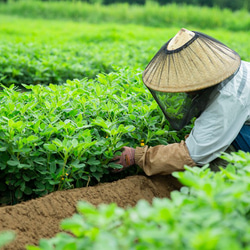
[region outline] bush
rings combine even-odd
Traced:
[[[135,26],[123,26],[119,27],[113,24],[105,25],[96,25],[58,21],[34,20],[29,20],[11,17],[3,17],[3,23],[0,17],[0,33],[5,37],[1,40],[0,47],[0,81],[3,85],[8,86],[14,84],[20,88],[22,84],[31,85],[41,84],[46,85],[51,83],[56,84],[62,84],[68,79],[96,78],[96,75],[100,73],[109,73],[115,71],[114,65],[121,67],[141,68],[145,66],[156,49],[151,49],[154,45],[155,41],[149,41],[149,38],[153,39],[147,31]],[[40,28],[39,32],[34,31],[38,25]],[[21,31],[17,28],[19,24],[23,27]],[[6,26],[5,22],[9,23]]]
[[[6,16],[0,17],[0,32],[2,36],[0,44],[0,81],[4,86],[9,86],[13,84],[21,88],[23,83],[27,85],[33,85],[40,84],[47,85],[51,83],[56,84],[62,84],[68,79],[96,78],[96,74],[115,72],[117,67],[129,67],[133,69],[144,69],[153,56],[166,41],[176,34],[180,27],[170,28],[156,28],[132,25],[104,24],[106,25],[96,24],[79,23],[67,21],[54,21],[34,19],[29,19]],[[247,32],[231,32],[231,31],[215,29],[216,30],[200,30],[216,38],[238,52],[243,60],[248,60],[249,56],[247,52],[250,48],[249,37]],[[215,21],[217,17],[217,12],[212,9],[209,13]],[[234,26],[233,20],[230,20],[230,26]],[[183,18],[188,18],[188,10]],[[21,24],[22,30],[18,29]],[[40,31],[36,30],[38,26]]]
[[[185,186],[180,192],[176,191],[171,193],[171,200],[155,198],[152,205],[142,200],[133,208],[121,209],[115,204],[104,204],[96,207],[85,202],[78,203],[78,214],[62,221],[61,228],[69,233],[63,232],[51,239],[41,239],[38,247],[28,246],[27,250],[78,249],[130,249],[198,249],[202,250],[207,249],[219,250],[224,249],[249,249],[250,240],[249,236],[250,230],[250,153],[237,152],[223,157],[229,161],[227,168],[215,173],[210,171],[209,166],[191,168],[187,166],[185,172],[173,173]]]
[[[88,51],[91,49],[80,45],[72,47],[69,45],[65,48],[59,47],[60,45],[55,46],[47,45],[44,46],[39,44],[34,44],[26,45],[22,43],[18,44],[9,43],[0,45],[1,58],[0,65],[1,70],[0,75],[0,82],[6,86],[13,84],[22,88],[22,83],[35,85],[38,84],[44,84],[48,85],[50,83],[57,84],[66,82],[67,79],[81,79],[85,77],[95,78],[98,73],[109,73],[112,69],[112,61],[102,61],[97,57],[93,56],[97,49],[95,46],[95,51]]]
[[[13,85],[9,88],[5,87],[0,94],[1,105],[0,120],[0,191],[5,194],[0,201],[4,203],[14,203],[34,197],[44,195],[53,191],[95,184],[100,181],[105,181],[105,174],[109,174],[109,168],[121,167],[109,162],[124,145],[140,146],[141,140],[150,145],[159,144],[165,144],[175,141],[180,141],[179,137],[175,131],[171,131],[162,114],[148,91],[146,91],[141,81],[141,72],[123,69],[116,73],[111,73],[107,75],[99,74],[96,80],[78,80],[68,81],[67,84],[57,86],[51,84],[46,87],[40,85],[32,86],[23,85],[30,91],[21,93],[15,90]]]

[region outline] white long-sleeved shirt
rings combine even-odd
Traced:
[[[186,144],[192,159],[198,165],[203,165],[210,162],[219,156],[221,152],[225,151],[231,144],[238,134],[240,130],[245,123],[250,123],[250,63],[241,60],[241,65],[237,73],[225,86],[218,90],[209,102],[207,107],[196,120],[193,128],[189,136],[186,140]],[[221,82],[220,85],[223,86],[225,82]]]

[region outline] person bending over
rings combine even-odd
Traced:
[[[239,150],[250,152],[250,63],[243,61],[236,52],[217,40],[203,33],[181,29],[176,35],[165,44],[161,48],[149,63],[142,74],[143,81],[160,107],[173,129],[179,130],[189,123],[192,118],[196,117],[193,128],[190,133],[179,143],[174,143],[166,145],[149,146],[133,148],[124,146],[121,156],[113,158],[124,167],[113,172],[119,172],[135,164],[142,168],[146,175],[165,175],[184,170],[184,165],[193,166],[202,166],[208,163],[216,168],[216,161],[222,152],[229,152]]]

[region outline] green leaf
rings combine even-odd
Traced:
[[[26,148],[22,148],[20,151],[20,152],[25,153],[27,153],[31,151],[32,149],[33,148],[29,148],[25,147]]]
[[[0,152],[3,152],[7,150],[7,147],[0,147]]]
[[[15,198],[19,199],[18,200],[22,198],[23,194],[23,193],[20,189],[19,187],[15,192]]]
[[[31,195],[33,191],[31,188],[26,186],[24,190],[24,193],[27,195]]]
[[[18,164],[17,168],[18,167],[20,169],[27,169],[31,168],[31,165],[27,164]]]
[[[154,134],[160,136],[158,135],[162,135],[166,133],[166,131],[164,130],[156,130],[158,131],[154,132]]]
[[[15,233],[11,231],[3,231],[1,232],[0,233],[0,248],[4,246],[5,245],[6,245],[15,239]]]
[[[20,185],[20,189],[23,193],[24,192],[25,186],[25,182],[23,181]]]
[[[70,218],[64,219],[61,224],[61,228],[65,230],[70,230],[75,236],[79,237],[84,234],[83,233],[85,230],[85,224],[83,220],[81,215],[77,214],[75,214]]]
[[[72,142],[72,144],[74,148],[77,147],[78,143],[78,140],[77,139],[73,139]]]
[[[28,143],[33,142],[39,140],[39,137],[32,135],[27,138],[27,142],[30,142]]]
[[[127,133],[128,132],[133,132],[135,129],[135,127],[131,125],[125,127]]]
[[[22,128],[23,122],[24,121],[17,121],[19,122],[15,122],[13,125],[13,127],[19,130]]]
[[[100,161],[95,159],[93,156],[92,158],[91,158],[86,162],[90,165],[99,165],[100,163]]]
[[[50,185],[55,185],[60,183],[60,181],[48,180]],[[43,190],[45,189],[40,189]]]
[[[55,173],[56,171],[56,163],[55,162],[51,162],[50,165],[50,171],[51,173]]]
[[[120,141],[116,144],[115,149],[115,150],[119,150],[120,149],[126,145],[128,144],[126,143],[122,143],[124,142]]]
[[[7,164],[11,166],[16,166],[20,164],[21,163],[17,160],[11,160],[7,161]]]
[[[92,172],[92,176],[94,177],[99,181],[100,181],[100,177],[101,178],[103,174],[98,172]]]
[[[35,186],[36,184],[37,189],[41,190],[45,190],[45,185],[43,183],[36,181]]]
[[[44,250],[42,248],[37,246],[27,245],[26,248],[26,250]]]
[[[57,138],[53,140],[53,142],[56,146],[60,147],[64,146],[63,145],[62,141]]]
[[[24,173],[23,176],[22,176],[25,181],[28,182],[30,179],[31,178],[26,175]]]
[[[103,118],[99,117],[98,117],[92,121],[92,124],[100,126],[106,129],[108,129],[110,124],[109,122],[104,120]]]
[[[123,166],[119,164],[113,163],[115,162],[110,162],[108,165],[109,167],[115,169],[119,169],[123,168]]]
[[[45,149],[50,151],[55,152],[57,151],[57,146],[54,144],[45,144],[43,145]]]
[[[50,239],[49,241],[45,239],[41,239],[39,242],[40,247],[44,250],[46,249],[47,250],[53,250],[54,249],[53,244],[53,243]]]
[[[79,161],[77,160],[73,162],[69,165],[71,166],[78,169],[86,167],[85,166],[85,164],[83,163],[79,163]]]
[[[95,173],[97,169],[95,165],[91,166],[90,165],[90,170],[93,174],[94,171]]]

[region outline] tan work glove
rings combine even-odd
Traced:
[[[115,161],[116,164],[119,164],[123,166],[124,167],[120,169],[116,169],[112,170],[113,173],[117,173],[123,171],[129,167],[133,165],[135,165],[135,149],[131,147],[126,147],[126,146],[121,150],[123,150],[121,155],[113,158],[112,161]]]

